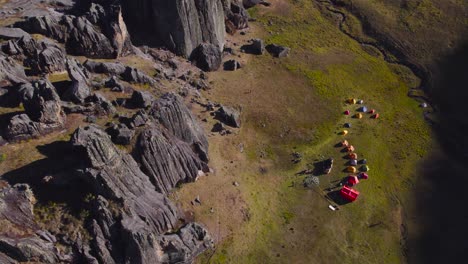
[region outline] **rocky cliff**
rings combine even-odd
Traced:
[[[153,43],[157,45],[163,45],[180,55],[189,57],[194,49],[201,43],[206,42],[216,45],[221,51],[224,45],[225,31],[223,3],[219,0],[176,0],[172,1],[158,0],[122,0],[124,17],[130,32],[137,43],[144,44]]]

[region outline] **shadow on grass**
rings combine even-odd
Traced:
[[[340,194],[340,190],[335,190],[330,192],[326,195],[328,199],[332,200],[334,202],[338,205],[342,206],[350,203],[351,202],[343,198]]]
[[[83,199],[87,193],[87,188],[85,183],[79,179],[75,177],[71,170],[73,168],[77,168],[82,161],[74,155],[69,142],[63,141],[57,141],[49,144],[36,147],[46,158],[33,162],[27,165],[4,174],[1,177],[12,185],[19,183],[26,183],[30,185],[39,203],[46,204],[49,202],[66,203],[73,211],[78,212],[82,209],[82,203]]]
[[[468,247],[467,239],[468,235],[468,211],[466,207],[468,200],[467,191],[468,183],[468,120],[466,108],[468,100],[468,42],[466,44],[439,63],[437,76],[432,91],[434,102],[438,109],[439,122],[435,124],[433,130],[441,149],[432,153],[423,163],[419,172],[421,176],[414,192],[414,200],[416,207],[416,223],[421,230],[417,237],[409,237],[409,263],[460,263],[465,258]]]

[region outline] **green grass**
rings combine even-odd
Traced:
[[[430,129],[424,121],[417,102],[407,96],[408,89],[417,85],[418,80],[407,69],[388,64],[382,59],[369,55],[355,42],[340,32],[335,25],[323,17],[310,1],[293,0],[291,16],[276,15],[257,7],[252,13],[266,31],[273,33],[265,38],[266,42],[287,45],[293,49],[290,57],[273,63],[267,56],[253,57],[246,66],[260,84],[264,78],[279,78],[276,86],[270,87],[277,93],[267,102],[261,96],[257,98],[257,107],[245,107],[244,116],[246,120],[239,136],[246,144],[246,154],[248,164],[239,176],[242,181],[242,193],[251,213],[250,219],[226,241],[219,245],[210,263],[282,263],[286,260],[291,263],[399,263],[403,259],[400,243],[399,201],[404,199],[408,193],[407,183],[413,181],[417,164],[430,148]],[[345,177],[343,154],[333,146],[344,137],[337,135],[344,122],[351,122],[353,126],[347,139],[356,147],[359,157],[368,159],[371,178],[356,187],[362,194],[357,202],[342,207],[340,211],[332,212],[327,209],[328,203],[323,197],[323,190],[329,187],[332,181]],[[306,191],[302,186],[303,177],[294,175],[324,157],[334,157],[336,161],[335,169],[331,175],[320,177],[320,188]],[[346,109],[355,110],[358,105],[348,106],[343,101],[349,97],[363,98],[369,108],[375,108],[381,115],[381,119],[373,120],[367,115],[361,120],[346,118],[341,113]],[[303,86],[280,86],[281,78],[277,75],[304,81]],[[290,155],[293,150],[303,154],[303,161],[296,165],[291,163]],[[301,97],[305,92],[312,94],[313,101],[306,102],[310,107],[303,107]],[[283,127],[291,127],[291,132],[286,136],[280,136]],[[269,169],[266,174],[257,173],[258,166],[264,166]],[[218,98],[222,103],[234,100],[226,96]],[[260,124],[270,118],[274,119],[264,128]],[[208,254],[201,257],[199,263],[204,263],[209,258]],[[267,154],[262,160],[259,156],[261,151]],[[270,73],[264,71],[265,65],[269,65]],[[282,105],[274,105],[275,100],[281,101]],[[368,227],[376,223],[382,223],[373,228]],[[304,121],[312,115],[317,118]],[[273,105],[268,108],[262,104]]]

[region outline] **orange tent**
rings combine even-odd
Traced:
[[[347,172],[352,173],[356,173],[357,171],[356,167],[352,166],[348,166],[346,169]]]
[[[355,153],[351,153],[348,155],[349,159],[353,159],[356,160],[358,159],[358,155]]]
[[[348,141],[346,140],[344,140],[340,143],[342,147],[348,147],[349,145]]]
[[[351,145],[349,145],[346,149],[347,152],[354,152],[355,148]]]

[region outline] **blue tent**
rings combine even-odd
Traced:
[[[367,107],[363,106],[360,108],[359,107],[359,111],[362,112],[367,112],[368,111]]]
[[[346,128],[350,128],[353,126],[349,123],[345,123],[344,126]]]

